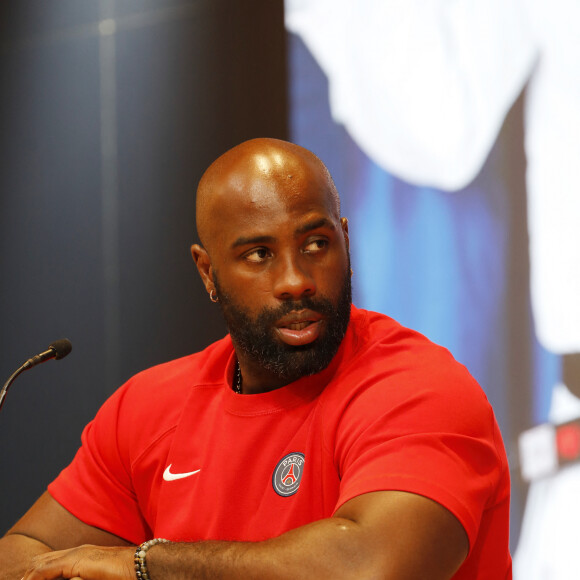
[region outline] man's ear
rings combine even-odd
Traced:
[[[345,216],[340,219],[341,226],[343,231],[343,235],[345,240],[347,250],[351,249],[350,248],[350,245],[348,229],[348,220]]]
[[[208,293],[215,292],[215,288],[213,278],[213,271],[208,253],[204,248],[197,244],[191,245],[191,253],[203,283]]]

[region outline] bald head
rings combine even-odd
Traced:
[[[271,208],[273,204],[288,202],[308,191],[316,191],[318,196],[322,193],[327,197],[336,221],[340,216],[340,203],[338,194],[329,172],[320,159],[307,149],[285,141],[267,138],[259,138],[244,142],[226,152],[210,165],[202,177],[198,186],[196,204],[196,222],[198,234],[202,243],[211,254],[211,247],[220,239],[220,232],[228,226],[228,220],[224,218],[226,212],[237,212],[236,208],[250,208],[255,211]]]

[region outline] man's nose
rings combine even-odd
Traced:
[[[293,256],[288,256],[280,260],[277,266],[276,277],[274,284],[274,293],[276,297],[282,300],[295,300],[307,296],[313,296],[316,292],[316,285],[313,277],[307,267],[299,257]]]

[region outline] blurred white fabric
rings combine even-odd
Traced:
[[[580,573],[580,550],[578,550],[578,531],[580,527],[580,464],[576,463],[563,468],[555,475],[538,480],[530,485],[518,548],[514,556],[513,567],[514,580],[576,580]],[[580,400],[572,395],[563,384],[554,387],[549,419],[554,424],[563,423],[580,417]]]
[[[413,184],[430,186],[449,191],[459,190],[476,178],[497,138],[507,112],[527,84],[525,99],[525,147],[527,162],[528,224],[530,239],[531,297],[537,336],[545,348],[559,354],[580,352],[580,198],[579,191],[580,137],[580,0],[359,0],[286,0],[286,27],[300,36],[328,77],[331,109],[334,119],[343,125],[364,153],[389,172]],[[580,465],[574,465],[531,485],[520,540],[514,559],[515,580],[573,580],[580,576],[580,552],[577,539],[580,526]],[[571,413],[580,416],[580,402],[560,384],[553,392],[551,420],[562,421]]]
[[[413,184],[430,186],[450,191],[460,189],[473,180],[482,167],[504,121],[506,114],[527,83],[525,143],[528,165],[529,220],[532,279],[531,288],[537,335],[544,346],[555,353],[580,352],[580,271],[575,265],[580,263],[580,201],[575,160],[580,159],[580,2],[574,0],[365,0],[355,3],[348,0],[286,0],[286,27],[301,37],[329,79],[330,105],[335,121],[342,123],[363,151],[389,172]]]

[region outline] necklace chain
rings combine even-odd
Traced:
[[[234,380],[233,389],[236,394],[242,394],[242,382],[241,371],[239,363],[239,361],[236,362],[236,367]]]

